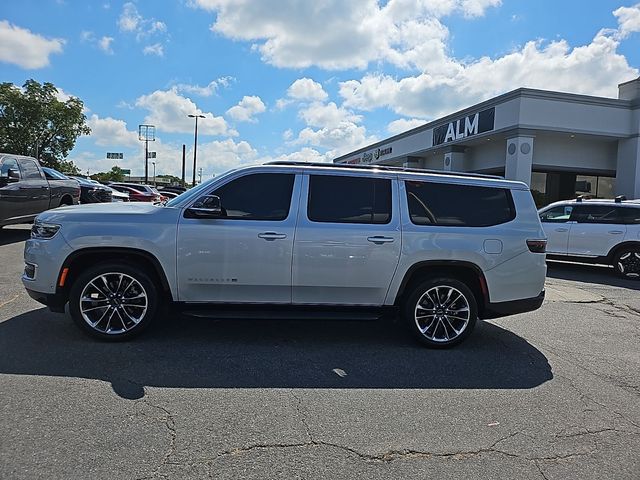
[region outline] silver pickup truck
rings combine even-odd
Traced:
[[[64,205],[75,205],[79,203],[80,189],[78,183],[69,179],[48,179],[36,158],[0,153],[0,227],[7,225],[31,222],[41,212]]]

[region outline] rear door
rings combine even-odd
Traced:
[[[21,172],[20,190],[26,195],[26,214],[31,215],[41,213],[49,208],[50,200],[50,187],[40,168],[33,159],[25,158],[20,158],[18,161]]]
[[[567,204],[553,207],[544,211],[540,214],[540,218],[544,231],[548,238],[547,249],[547,253],[552,254],[556,254],[567,255],[570,232],[573,224],[571,220],[571,214],[574,207]]]
[[[571,219],[574,223],[571,228],[569,239],[568,250],[569,255],[587,256],[591,257],[606,256],[613,247],[624,240],[627,228],[622,219],[619,211],[619,207],[612,203],[611,205],[592,205],[586,204],[576,205],[571,215]]]
[[[401,233],[397,182],[392,175],[380,177],[347,175],[341,172],[336,174],[312,173],[304,176],[293,257],[293,304],[382,305],[399,260],[401,245]]]

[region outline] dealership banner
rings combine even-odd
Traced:
[[[439,145],[490,131],[494,129],[495,115],[495,107],[479,112],[434,128],[433,131],[433,146]]]

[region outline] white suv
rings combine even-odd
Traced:
[[[545,276],[545,238],[529,188],[525,184],[481,176],[424,172],[390,167],[363,167],[279,162],[232,171],[190,190],[163,205],[137,203],[82,206],[78,208],[62,208],[40,215],[26,244],[23,283],[32,297],[61,313],[68,302],[72,319],[87,333],[106,340],[127,338],[141,332],[170,303],[190,315],[221,317],[375,318],[390,309],[400,311],[417,338],[430,347],[446,347],[460,342],[472,332],[477,318],[490,318],[537,309],[543,301]]]
[[[541,221],[548,238],[547,250],[549,258],[591,263],[611,264],[619,275],[632,279],[640,279],[640,201],[627,201],[622,197],[618,197],[614,200],[585,200],[581,199],[556,202],[538,211]]]

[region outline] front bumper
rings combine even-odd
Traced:
[[[502,317],[537,310],[543,303],[545,296],[545,292],[544,290],[536,297],[510,301],[487,304],[482,315],[482,319],[489,319]]]
[[[59,313],[64,313],[67,300],[65,296],[60,293],[50,294],[39,292],[26,288],[26,290],[29,296],[40,303],[48,307],[52,312]]]

